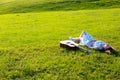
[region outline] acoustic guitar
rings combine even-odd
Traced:
[[[66,48],[71,50],[75,50],[79,49],[79,45],[74,42],[70,40],[63,40],[65,41],[60,41],[60,47]]]
[[[78,44],[71,40],[63,40],[65,41],[60,41],[60,47],[61,47],[71,50],[76,50],[74,51],[79,50],[80,50],[88,54],[90,53],[90,51],[85,49],[85,48],[80,47],[79,44]]]

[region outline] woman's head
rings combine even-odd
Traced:
[[[105,52],[109,54],[111,53],[115,53],[117,51],[108,44],[105,44],[104,47]]]
[[[109,49],[111,46],[108,44],[104,44],[103,46],[104,50]]]
[[[108,44],[105,44],[103,47],[106,53],[110,54],[111,53],[115,53],[117,51]]]

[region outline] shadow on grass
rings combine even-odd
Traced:
[[[0,13],[1,14],[17,13],[21,13],[34,12],[50,11],[70,11],[75,10],[73,11],[77,10],[90,9],[94,9],[109,8],[118,8],[120,7],[119,3],[120,5],[120,1],[112,1],[106,2],[108,1],[102,1],[96,0],[84,2],[85,1],[81,2],[83,1],[74,0],[76,1],[68,1],[54,2],[50,2],[42,4],[39,3],[30,5],[19,5],[17,2],[16,5],[17,6],[10,6],[15,4],[15,3],[13,3],[3,4],[0,9],[2,9],[2,11]],[[9,7],[6,7],[7,6]]]

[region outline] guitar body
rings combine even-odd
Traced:
[[[74,42],[70,40],[66,40],[64,41],[60,41],[60,47],[61,47],[72,50],[78,50],[79,48],[78,44],[77,44]]]

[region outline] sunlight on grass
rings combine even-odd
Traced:
[[[82,31],[83,30],[87,31],[97,39],[102,40],[109,43],[119,51],[120,39],[119,35],[120,33],[120,20],[119,22],[120,16],[120,10],[119,8],[117,9],[111,9],[95,10],[91,10],[69,11],[62,11],[50,12],[32,13],[16,14],[12,14],[0,15],[0,70],[0,75],[1,79],[22,79],[20,80],[29,79],[51,79],[56,80],[63,79],[67,80],[68,79],[75,79],[86,80],[84,79],[96,80],[119,79],[120,69],[120,62],[119,64],[120,59],[118,55],[118,58],[113,55],[107,55],[107,54],[92,50],[90,55],[86,55],[86,54],[80,51],[75,52],[71,51],[67,52],[66,50],[59,47],[59,41],[62,40],[66,40],[70,36],[76,37],[79,36]]]

